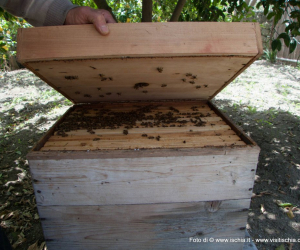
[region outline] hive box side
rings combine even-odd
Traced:
[[[244,243],[238,241],[243,239],[245,234],[245,227],[250,199],[243,199],[241,200],[228,200],[223,202],[218,210],[214,212],[209,212],[205,202],[160,204],[119,205],[105,206],[45,206],[39,207],[39,212],[41,217],[48,249],[60,249],[64,250],[75,249],[81,250],[106,249],[161,249],[165,250],[170,249],[205,249],[209,250],[222,249],[235,250],[242,249]],[[234,240],[237,242],[219,243],[215,242],[219,239]],[[199,241],[194,244],[193,239]]]
[[[219,22],[215,23],[195,22],[177,22],[175,23],[128,23],[108,24],[110,31],[110,35],[106,36],[100,36],[92,25],[57,26],[28,29],[20,29],[18,33],[18,49],[17,47],[18,60],[22,63],[43,60],[80,59],[126,57],[154,57],[177,56],[233,55],[256,56],[262,52],[258,46],[259,32],[259,23],[223,23]]]

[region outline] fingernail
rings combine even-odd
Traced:
[[[109,33],[109,30],[107,25],[102,25],[100,28],[101,32],[104,33]]]

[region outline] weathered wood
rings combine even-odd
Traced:
[[[223,150],[223,155],[186,156],[182,154],[170,157],[159,157],[127,158],[91,159],[86,154],[86,159],[64,159],[58,160],[30,160],[30,165],[33,178],[36,197],[38,205],[97,205],[151,203],[178,202],[233,199],[250,198],[252,193],[253,180],[257,163],[257,151],[252,151],[244,148],[244,155],[226,155],[226,149]]]
[[[66,59],[83,59],[111,57],[137,57],[180,56],[221,55],[240,55],[255,56],[260,53],[257,47],[257,35],[255,29],[259,24],[252,23],[192,22],[184,23],[186,22],[171,23],[126,23],[108,24],[110,31],[110,36],[103,36],[99,35],[92,25],[77,25],[40,27],[29,29],[20,29],[18,33],[18,59],[22,64],[30,61]]]
[[[205,207],[205,202],[185,203],[159,204],[128,205],[108,206],[55,206],[39,207],[39,212],[42,219],[42,224],[45,231],[45,236],[48,249],[60,249],[64,250],[75,249],[81,250],[90,249],[164,249],[206,249],[210,250],[221,249],[226,249],[230,250],[243,248],[243,242],[237,243],[216,243],[217,239],[224,239],[231,240],[244,239],[245,233],[244,231],[250,199],[244,199],[242,200],[233,200],[223,201],[218,211],[210,214]],[[205,240],[208,242],[198,243],[193,243],[191,238]],[[215,242],[208,241],[212,236]]]
[[[117,102],[123,101],[150,100],[194,99],[199,100],[207,100],[214,96],[223,85],[227,85],[233,78],[240,74],[253,57],[230,56],[220,57],[211,56],[209,57],[199,57],[141,58],[104,59],[84,60],[56,61],[36,62],[29,62],[25,65],[50,85],[69,99],[76,103]],[[150,85],[138,88],[134,88],[137,83],[146,83]],[[162,68],[162,73],[158,72],[158,68]]]

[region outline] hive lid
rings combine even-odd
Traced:
[[[74,103],[94,103],[107,100],[111,102],[122,101],[183,99],[208,100],[212,98],[262,54],[262,46],[259,23],[227,23],[179,22],[177,23],[127,23],[109,24],[110,33],[107,37],[99,35],[92,25],[57,26],[22,29],[18,31],[18,46],[17,53],[18,61]]]

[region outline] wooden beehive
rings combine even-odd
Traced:
[[[98,34],[91,25],[34,28],[20,30],[18,36],[18,60],[75,104],[48,132],[28,155],[38,208],[48,249],[199,249],[242,249],[243,242],[219,243],[208,239],[232,239],[243,238],[259,152],[259,147],[211,103],[211,99],[261,55],[262,49],[259,25],[255,23],[145,23],[141,24],[110,24],[111,35],[105,37]],[[203,242],[194,243],[193,239]]]

